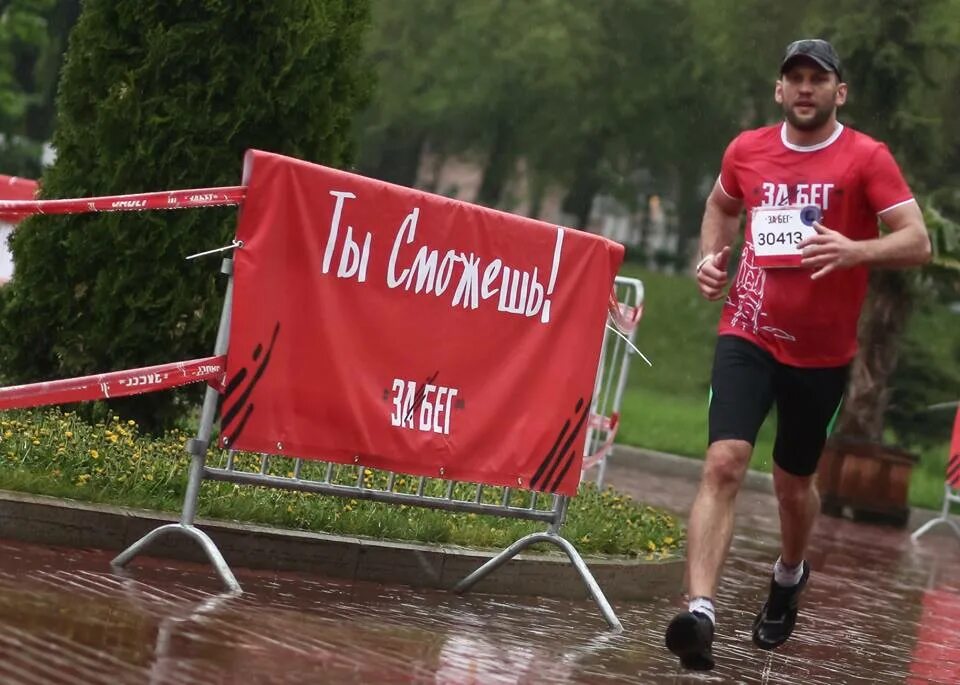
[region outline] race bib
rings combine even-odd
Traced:
[[[816,234],[813,223],[821,219],[821,209],[813,204],[806,206],[784,206],[758,207],[753,210],[751,225],[756,265],[764,268],[785,267],[800,267],[802,258],[801,253],[797,246],[804,240]]]

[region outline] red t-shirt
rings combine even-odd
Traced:
[[[747,214],[745,241],[735,281],[731,284],[719,325],[719,334],[742,336],[770,352],[779,362],[800,367],[826,367],[843,365],[851,361],[857,351],[857,325],[867,288],[868,268],[864,266],[836,270],[817,280],[811,280],[811,268],[761,268],[755,265],[751,219],[752,209],[759,206],[816,204],[823,211],[820,223],[855,240],[878,238],[878,214],[912,200],[912,194],[887,146],[866,135],[841,125],[827,141],[807,148],[787,143],[783,123],[740,133],[729,145],[722,160],[720,183],[725,194],[743,201]]]

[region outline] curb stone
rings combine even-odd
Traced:
[[[200,519],[196,525],[212,537],[231,567],[309,572],[347,580],[361,580],[447,590],[495,553],[472,549],[341,536],[293,530],[246,523]],[[0,537],[47,545],[94,548],[121,551],[155,527],[180,520],[170,513],[98,504],[0,490]],[[521,554],[476,585],[473,592],[496,594],[531,595],[573,599],[588,599],[586,587],[565,555]],[[634,601],[675,595],[681,591],[684,568],[683,558],[659,561],[607,558],[585,558],[586,563],[609,601]],[[209,564],[199,545],[186,537],[173,535],[158,539],[149,550],[149,555]]]

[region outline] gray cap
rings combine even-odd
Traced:
[[[836,51],[830,43],[821,39],[801,39],[788,44],[780,69],[782,75],[789,67],[790,63],[801,57],[805,57],[812,60],[825,70],[835,72],[840,80],[842,80],[840,59]]]

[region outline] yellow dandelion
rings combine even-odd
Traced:
[[[99,454],[98,450],[94,449],[90,449],[89,452],[89,456],[94,459],[98,459],[100,455]]]
[[[66,431],[64,435],[65,435],[66,438],[72,438],[74,437],[74,433],[71,431]]]

